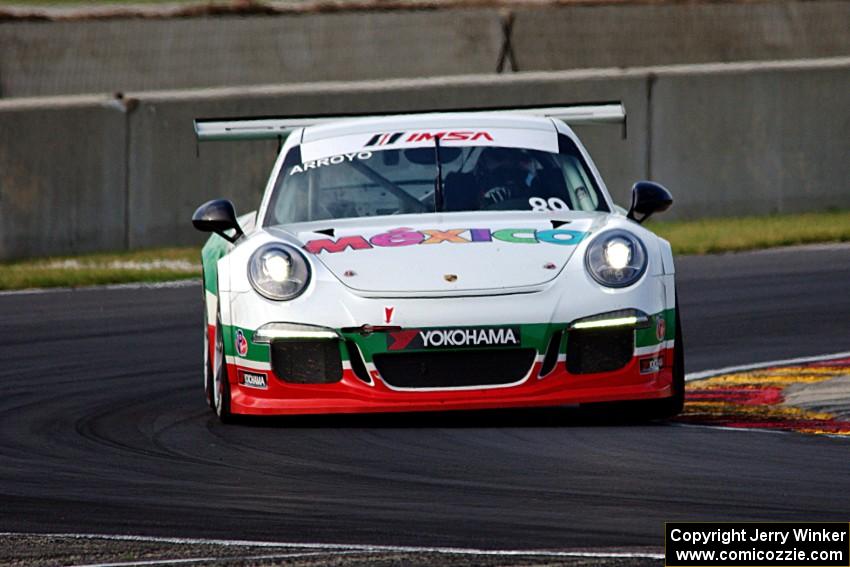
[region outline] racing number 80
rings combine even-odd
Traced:
[[[569,209],[568,205],[561,199],[556,197],[549,198],[548,200],[541,197],[531,197],[528,201],[533,211],[539,212],[550,211],[568,211]]]

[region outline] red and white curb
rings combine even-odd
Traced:
[[[850,357],[850,351],[836,353],[769,361],[720,368],[688,373],[685,377],[685,381],[699,380],[727,374],[746,372],[767,368],[783,366],[787,366],[834,360]]]
[[[850,351],[831,354],[787,359],[708,370],[686,376],[687,383],[684,413],[676,418],[677,423],[718,428],[753,431],[792,432],[850,438],[850,421],[844,408],[850,400],[850,387],[847,382],[850,375]]]

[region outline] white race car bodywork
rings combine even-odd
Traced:
[[[677,395],[672,375],[676,300],[671,245],[616,210],[594,163],[571,129],[561,121],[540,117],[457,113],[366,119],[294,129],[280,151],[258,212],[240,218],[245,236],[230,244],[215,236],[205,251],[205,271],[216,272],[206,283],[206,306],[210,337],[222,332],[232,411],[242,413],[295,413],[489,407],[632,399],[666,399]],[[603,196],[605,211],[564,210],[435,212],[321,220],[278,225],[267,224],[272,196],[289,150],[298,146],[302,162],[290,173],[360,158],[371,151],[365,142],[381,144],[400,132],[396,148],[417,147],[439,132],[442,147],[463,146],[477,132],[485,132],[474,143],[558,152],[558,134],[568,137],[580,151]],[[504,333],[523,332],[522,345],[535,349],[534,365],[520,380],[490,384],[400,387],[383,380],[373,358],[384,354],[370,328],[399,330],[443,330],[430,338],[456,350],[487,343],[488,328],[502,328]],[[567,359],[566,337],[575,321],[630,310],[648,316],[649,329],[634,329],[634,348],[627,367],[612,373],[581,376],[570,383],[569,371],[540,374],[548,349],[557,352],[558,369]],[[339,336],[343,379],[332,384],[294,384],[277,375],[269,344],[254,344],[249,337],[268,324],[301,324],[329,330]],[[284,301],[268,299],[256,291],[246,269],[255,251],[270,243],[284,244],[301,251],[311,271],[309,282],[297,297]],[[606,287],[589,275],[586,254],[597,236],[613,230],[625,231],[637,238],[646,250],[646,267],[639,279],[626,287]],[[245,387],[244,372],[262,373],[264,389]],[[550,382],[545,392],[518,392],[531,380]],[[355,357],[362,358],[368,376],[354,375]],[[618,380],[629,372],[622,389],[606,380]],[[428,345],[428,331],[421,332],[423,352]],[[553,386],[556,379],[567,380],[563,388]],[[376,389],[371,398],[361,387]],[[348,386],[356,403],[346,399]]]

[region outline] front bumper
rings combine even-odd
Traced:
[[[365,336],[352,332],[340,332],[341,378],[330,383],[295,383],[275,373],[267,345],[252,344],[246,356],[227,356],[227,365],[231,388],[231,408],[234,413],[261,415],[433,411],[565,405],[582,403],[663,398],[672,396],[675,311],[668,310],[652,316],[652,328],[633,330],[634,346],[618,368],[601,372],[570,372],[576,368],[567,358],[575,355],[568,347],[570,335],[565,324],[524,325],[520,347],[534,350],[533,359],[527,371],[511,383],[450,387],[451,377],[437,387],[398,388],[382,376],[374,357],[387,353],[388,338],[380,332]],[[256,387],[256,380],[246,380],[244,376],[266,376],[261,388]],[[251,330],[239,330],[250,338]],[[446,349],[469,352],[475,349]]]

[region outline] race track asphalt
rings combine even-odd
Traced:
[[[622,425],[589,421],[574,410],[560,410],[322,418],[289,418],[223,427],[207,409],[200,389],[201,287],[196,285],[172,289],[105,289],[0,296],[0,384],[0,531],[138,534],[285,541],[505,548],[662,546],[662,522],[677,520],[847,520],[850,507],[850,445],[846,440],[790,434],[743,432],[674,424]],[[829,246],[679,259],[679,290],[689,371],[775,359],[850,350],[850,246]]]

